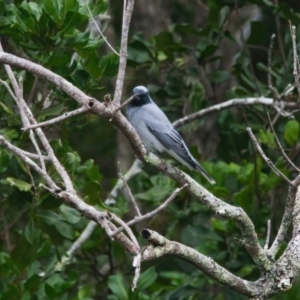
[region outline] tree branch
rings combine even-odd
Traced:
[[[185,245],[167,239],[156,232],[149,229],[144,229],[142,233],[143,238],[151,244],[143,248],[142,253],[142,261],[149,261],[165,255],[173,255],[187,261],[199,269],[219,282],[246,296],[252,296],[259,293],[256,284],[242,279],[234,275],[218,264],[212,259]]]
[[[18,148],[13,145],[7,140],[2,136],[0,134],[0,145],[4,146],[13,153],[20,158],[33,169],[44,179],[50,188],[54,191],[60,190],[60,189],[53,181],[48,174],[27,156],[24,153],[24,151]]]
[[[283,107],[291,108],[296,107],[295,103],[281,101],[277,101],[272,98],[258,97],[252,98],[237,98],[226,101],[219,104],[213,105],[207,108],[201,110],[195,113],[189,115],[177,120],[173,124],[174,127],[180,127],[199,118],[215,112],[234,107],[248,106],[257,105],[261,105],[270,106],[275,108],[284,114]]]
[[[120,162],[118,162],[118,166],[119,170],[118,175],[120,179],[121,177],[121,181],[122,180],[125,187],[129,195],[129,199],[130,198],[133,205],[136,211],[138,217],[142,216],[141,215],[140,211],[137,204],[131,191],[123,175],[122,174],[120,167]]]
[[[289,188],[285,209],[279,229],[276,237],[271,247],[267,250],[268,255],[274,259],[278,252],[287,235],[288,230],[293,220],[291,216],[293,215],[294,203],[297,189],[293,186],[290,186]]]
[[[298,93],[298,105],[300,105],[300,88],[299,75],[300,69],[299,71],[298,64],[299,60],[297,52],[296,33],[296,27],[291,25],[291,22],[290,24],[290,29],[292,41],[293,47],[293,72],[295,83]]]
[[[285,152],[279,140],[275,131],[271,120],[270,117],[269,113],[267,113],[267,115],[271,129],[273,133],[277,144],[281,152],[286,159],[289,164],[297,171],[300,173],[300,171],[298,167],[293,163]]]
[[[127,49],[128,39],[129,27],[131,19],[133,9],[134,5],[134,0],[130,0],[126,1],[124,0],[123,20],[122,21],[122,29],[121,44],[120,53],[119,68],[116,82],[115,91],[114,95],[113,100],[117,106],[120,104],[122,95],[123,85],[126,67],[127,57]],[[127,6],[124,4],[127,3]]]
[[[181,187],[182,188],[177,188],[167,199],[167,200],[154,210],[145,214],[146,215],[141,215],[137,216],[133,219],[131,221],[127,222],[127,226],[130,226],[143,221],[152,217],[156,215],[161,211],[166,208],[171,201],[176,198],[176,197],[184,188],[188,186],[188,184],[186,184]],[[113,236],[124,230],[124,229],[125,228],[121,227],[116,230],[116,231],[112,233],[112,237]]]
[[[71,112],[67,112],[60,116],[43,122],[32,125],[29,125],[21,129],[25,132],[29,130],[37,128],[46,126],[57,123],[69,118],[86,112],[90,110],[90,107],[88,106],[83,106]]]
[[[250,127],[248,127],[247,130],[253,143],[263,159],[269,166],[273,171],[275,174],[282,178],[291,185],[293,186],[294,185],[281,171],[277,169],[273,162],[267,157],[260,146],[253,133]]]
[[[198,199],[215,212],[220,214],[235,221],[240,229],[244,237],[247,250],[261,269],[269,269],[269,260],[266,256],[264,251],[258,242],[257,236],[254,229],[254,225],[244,211],[240,208],[235,207],[228,204],[215,197],[186,174],[175,167],[167,163],[152,153],[147,153],[145,148],[136,132],[128,122],[126,118],[119,111],[113,116],[112,123],[125,135],[137,157],[149,163],[177,182],[182,185],[188,183],[188,190]],[[2,52],[0,55],[0,63],[7,63],[24,68],[33,73],[54,83],[69,95],[81,105],[89,105],[92,111],[101,116],[108,118],[112,118],[112,112],[116,107],[113,101],[105,104],[96,101],[87,96],[77,88],[59,76],[44,68],[38,65]],[[270,105],[273,103],[273,99],[265,101],[264,98],[256,98]],[[230,102],[236,104],[234,100]],[[219,105],[220,110],[223,105]],[[203,110],[207,112],[209,109]],[[247,98],[244,103],[248,101]]]
[[[98,224],[94,221],[90,220],[85,228],[80,235],[71,246],[64,256],[62,257],[60,262],[57,263],[55,269],[62,270],[71,262],[72,257],[75,253],[90,237]],[[108,205],[115,204],[115,199],[119,191],[123,188],[124,184],[123,180],[119,178],[116,184],[108,196],[104,203]],[[126,181],[138,174],[141,170],[141,161],[135,160],[131,167],[129,169],[123,177]],[[114,236],[115,234],[115,230],[111,235]]]

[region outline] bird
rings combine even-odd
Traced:
[[[155,103],[151,98],[148,89],[144,86],[136,86],[133,90],[133,99],[127,104],[126,111],[127,118],[129,122],[134,128],[148,151],[155,153],[165,151],[170,154],[173,158],[189,168],[191,170],[199,171],[211,184],[215,184],[215,181],[197,161],[192,155],[189,150],[180,134],[175,129],[165,114]]]

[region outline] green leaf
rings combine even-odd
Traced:
[[[135,197],[139,199],[151,201],[160,201],[166,197],[173,189],[174,188],[168,187],[160,187],[156,186],[158,187],[154,187],[143,193],[136,194]]]
[[[53,20],[57,25],[62,25],[65,15],[62,15],[62,8],[63,2],[60,0],[44,0],[44,8],[46,12]]]
[[[55,116],[59,115],[63,111],[65,107],[63,103],[60,103],[51,107],[41,111],[38,116],[39,120],[49,116]]]
[[[17,130],[10,128],[5,128],[0,130],[0,134],[4,136],[6,139],[11,140],[18,138],[19,134]]]
[[[297,142],[299,134],[299,123],[295,120],[291,120],[286,123],[284,131],[284,138],[287,143],[291,146],[295,145],[296,141]]]
[[[101,185],[97,182],[87,182],[84,187],[84,192],[86,196],[88,204],[89,203],[94,204],[98,204],[100,203],[101,195],[101,189],[102,191]]]
[[[2,107],[2,108],[5,112],[9,114],[13,114],[13,111],[3,103],[1,101],[0,103],[0,107]]]
[[[259,129],[259,133],[258,138],[259,142],[264,143],[266,145],[271,147],[274,146],[275,142],[275,138],[273,133],[270,131],[269,130],[265,131],[261,129]]]
[[[65,222],[57,221],[59,222],[55,222],[54,225],[57,231],[64,237],[71,240],[75,238],[75,233],[73,229],[70,225]]]
[[[226,232],[228,229],[228,220],[224,220],[215,218],[212,218],[212,224],[214,228],[219,230],[222,231]]]
[[[109,288],[112,292],[117,298],[119,300],[125,300],[129,299],[128,293],[125,285],[123,276],[119,271],[117,274],[110,276],[107,283]]]
[[[192,89],[189,98],[191,105],[193,111],[198,111],[201,107],[201,103],[204,98],[205,94],[205,90],[201,82],[197,80],[192,83]]]
[[[138,283],[137,292],[147,288],[151,286],[155,281],[157,278],[157,274],[155,270],[155,267],[152,267],[150,268],[141,274]]]
[[[102,178],[103,177],[99,170],[99,167],[95,165],[94,165],[86,171],[86,173],[88,177],[91,181],[96,181],[94,182],[98,181],[99,182]]]
[[[30,220],[28,224],[26,226],[25,231],[24,233],[26,238],[31,245],[33,245],[34,237],[35,233],[35,229],[33,220]]]
[[[6,180],[6,182],[12,186],[18,187],[17,188],[21,191],[29,191],[31,188],[31,184],[28,183],[11,177],[7,177]]]
[[[68,223],[75,224],[79,222],[80,218],[80,213],[76,210],[75,209],[63,204],[59,207],[59,209],[64,217],[67,221]]]
[[[225,71],[215,71],[208,75],[208,79],[213,82],[218,83],[223,82],[229,78],[229,73]]]

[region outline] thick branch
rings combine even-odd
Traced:
[[[271,261],[270,261],[265,252],[259,244],[253,223],[243,209],[238,207],[233,206],[217,198],[188,175],[151,153],[149,153],[145,160],[152,165],[157,167],[162,172],[182,185],[186,183],[188,184],[187,189],[199,200],[213,211],[222,216],[234,220],[241,231],[244,239],[244,246],[260,269],[269,269]]]
[[[142,254],[142,261],[147,261],[159,258],[164,255],[173,255],[191,263],[193,265],[219,282],[227,286],[240,293],[250,297],[258,294],[256,284],[242,279],[234,275],[218,264],[212,259],[204,255],[189,247],[174,241],[171,241],[165,238],[156,232],[148,229],[143,229],[142,235],[150,244],[143,249]]]

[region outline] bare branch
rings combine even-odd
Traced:
[[[88,4],[88,1],[86,0],[85,2],[90,16],[94,23],[94,24],[99,32],[101,36],[110,49],[117,55],[120,56],[118,52],[114,49],[105,37],[100,29],[91,12]]]
[[[120,110],[124,107],[135,98],[136,95],[135,94],[133,95],[119,106],[119,107],[114,110],[114,113],[118,112]]]
[[[215,112],[234,107],[243,106],[264,105],[273,107],[280,111],[283,115],[285,113],[281,107],[296,107],[295,103],[284,102],[282,101],[277,101],[272,98],[260,97],[256,97],[254,98],[238,98],[229,100],[219,104],[213,105],[207,108],[179,119],[173,123],[173,127],[179,127],[184,125],[199,118]]]
[[[169,164],[152,153],[148,153],[145,148],[136,132],[121,113],[117,112],[114,116],[112,123],[125,135],[138,158],[146,161],[177,182],[182,185],[189,183],[188,190],[208,207],[217,213],[221,214],[225,217],[232,219],[236,222],[242,233],[246,242],[246,248],[261,269],[269,269],[269,261],[259,243],[254,229],[254,225],[246,214],[241,208],[237,208],[226,203],[215,197],[186,174],[175,167]],[[80,104],[82,105],[86,104],[91,106],[92,111],[99,115],[109,118],[112,118],[112,111],[109,106],[111,104],[103,104],[96,101],[87,96],[78,89],[61,77],[38,65],[6,53],[0,52],[0,63],[4,63],[14,65],[26,69],[31,72],[56,84],[56,86],[64,91]],[[274,103],[273,98],[266,101],[266,98],[255,98],[254,104],[258,100],[270,105]],[[230,105],[237,105],[233,99]],[[242,103],[247,103],[248,99],[244,99]],[[222,104],[217,108],[222,110]],[[207,113],[209,109],[202,111]],[[237,103],[240,103],[239,98]]]
[[[124,186],[124,182],[120,177],[112,190],[107,197],[107,199],[103,202],[107,205],[110,205],[115,204],[115,198],[117,197],[119,190],[123,188]],[[125,181],[129,181],[128,180],[136,175],[141,172],[141,166],[142,162],[140,160],[136,159],[133,163],[132,165],[123,177],[124,177]]]
[[[129,226],[121,219],[114,214],[113,214],[109,212],[108,215],[109,218],[117,223],[123,227],[130,238],[130,239],[138,251],[140,248],[140,247],[137,241],[137,240]],[[114,232],[112,232],[108,235],[112,238]]]
[[[69,118],[86,112],[90,110],[90,107],[88,106],[83,106],[73,111],[67,112],[60,116],[43,122],[32,125],[26,126],[28,127],[24,127],[21,129],[25,132],[29,130],[37,128],[46,126],[57,123]]]
[[[0,63],[19,67],[23,69],[27,70],[32,73],[53,83],[55,86],[63,91],[79,103],[81,106],[88,105],[91,107],[97,104],[95,100],[88,96],[79,89],[60,76],[45,68],[37,64],[32,62],[4,52],[0,51]]]
[[[114,224],[107,220],[113,216],[113,215],[109,213],[98,211],[97,209],[81,200],[77,195],[71,192],[61,191],[56,195],[59,197],[67,204],[71,205],[85,217],[101,225],[105,230],[108,236],[110,236],[111,232],[115,231],[118,228]],[[141,247],[137,247],[127,236],[122,233],[120,233],[116,235],[115,234],[114,239],[118,241],[129,253],[136,255]],[[136,240],[134,236],[135,242]]]
[[[22,78],[20,79],[19,84],[18,84],[16,79],[9,65],[5,65],[5,69],[12,84],[14,89],[14,92],[11,90],[8,84],[2,81],[2,82],[8,90],[14,100],[18,106],[20,110],[20,113],[22,121],[25,126],[29,124],[29,121],[25,113],[22,109],[23,91],[23,82]],[[40,162],[41,166],[44,171],[46,170],[45,163],[40,149],[36,140],[33,132],[31,132],[29,136],[32,143],[39,157]],[[0,44],[0,52],[3,51],[1,43]]]
[[[177,188],[167,199],[167,200],[154,210],[150,212],[145,214],[146,215],[141,215],[128,222],[127,223],[128,226],[130,226],[143,221],[152,217],[156,215],[161,211],[166,208],[171,201],[186,187],[189,185],[186,182],[181,188]],[[112,237],[113,236],[124,230],[124,229],[125,228],[121,227],[116,230],[116,231],[112,233]]]
[[[46,172],[42,169],[34,162],[27,156],[24,153],[24,151],[18,148],[13,145],[2,136],[0,136],[0,145],[2,145],[4,146],[21,159],[32,168],[45,180],[49,187],[53,190],[58,190],[60,189],[52,180]]]
[[[122,22],[122,29],[121,44],[120,53],[119,68],[116,82],[115,91],[114,95],[113,100],[117,105],[119,105],[121,101],[123,86],[124,79],[126,67],[127,57],[127,49],[128,39],[129,27],[131,19],[131,17],[134,5],[134,0],[128,0],[126,6],[125,0],[124,1],[123,19]]]
[[[221,266],[212,259],[185,245],[167,239],[156,232],[149,229],[143,229],[142,235],[150,244],[143,249],[142,254],[142,261],[148,261],[159,258],[164,255],[172,255],[180,258],[190,263],[219,282],[246,296],[251,296],[259,293],[256,284],[240,278],[234,275]]]
[[[300,173],[300,171],[298,167],[293,163],[285,152],[279,140],[275,131],[271,120],[270,117],[269,113],[267,113],[268,118],[270,126],[274,135],[276,142],[281,152],[291,166]]]
[[[140,217],[141,215],[140,211],[137,204],[131,191],[123,175],[122,174],[120,167],[120,162],[118,162],[118,166],[119,170],[118,174],[119,178],[121,178],[128,193],[132,203],[135,209],[138,216]]]
[[[267,231],[266,240],[264,248],[264,250],[268,250],[270,241],[271,227],[271,221],[272,220],[268,219],[267,224]]]
[[[80,249],[83,244],[89,239],[97,225],[97,223],[91,220],[90,220],[85,228],[80,235],[71,246],[64,256],[62,258],[60,262],[56,265],[55,269],[59,269],[61,270],[65,268],[71,261],[72,257],[78,249]],[[124,184],[123,180],[119,178],[116,184],[110,193],[108,198],[103,202],[108,205],[115,204],[115,199],[119,191],[123,188]],[[132,165],[123,177],[126,181],[138,174],[141,170],[141,161],[135,160]],[[117,229],[113,232],[112,236],[116,235],[114,234]]]
[[[134,257],[133,260],[133,266],[135,269],[135,273],[133,281],[131,286],[133,292],[136,289],[138,280],[140,276],[141,264],[141,260],[142,258],[140,250]]]
[[[272,65],[271,67],[272,59],[272,53],[274,44],[274,40],[276,36],[277,35],[273,34],[271,36],[270,43],[268,51],[268,83],[270,90],[272,90],[273,93],[276,99],[280,99],[280,96],[277,89],[273,86],[272,79]]]
[[[260,146],[253,133],[250,127],[248,127],[247,130],[256,148],[260,154],[261,156],[273,171],[275,174],[282,178],[291,185],[293,186],[294,185],[281,171],[277,169],[273,162],[267,157]]]
[[[293,73],[296,87],[298,92],[298,103],[300,106],[300,92],[299,71],[298,64],[299,60],[297,52],[296,33],[296,27],[291,25],[291,21],[290,23],[290,29],[292,41],[293,47]]]
[[[38,154],[36,154],[22,150],[23,149],[19,149],[23,152],[24,155],[32,159],[39,160],[40,158]],[[48,156],[44,156],[43,154],[42,158],[43,156],[43,160],[48,161],[50,160]]]
[[[11,96],[15,101],[16,102],[18,101],[17,98],[11,89],[8,83],[2,80],[0,80],[0,84],[1,82],[6,88]],[[0,49],[1,51],[1,47]]]
[[[234,220],[242,233],[245,243],[245,247],[253,259],[260,269],[270,269],[270,261],[265,252],[259,244],[253,223],[243,209],[229,204],[216,197],[199,184],[193,179],[191,177],[180,170],[161,159],[152,153],[147,154],[147,162],[156,167],[163,173],[177,182],[183,185],[187,183],[188,185],[187,189],[200,201],[206,206],[216,213],[224,217]]]
[[[272,245],[268,250],[267,252],[270,257],[275,258],[282,244],[285,240],[289,228],[292,223],[293,220],[292,215],[293,215],[294,203],[297,189],[293,186],[290,186],[289,189],[285,207],[285,209],[279,229],[276,237]]]

